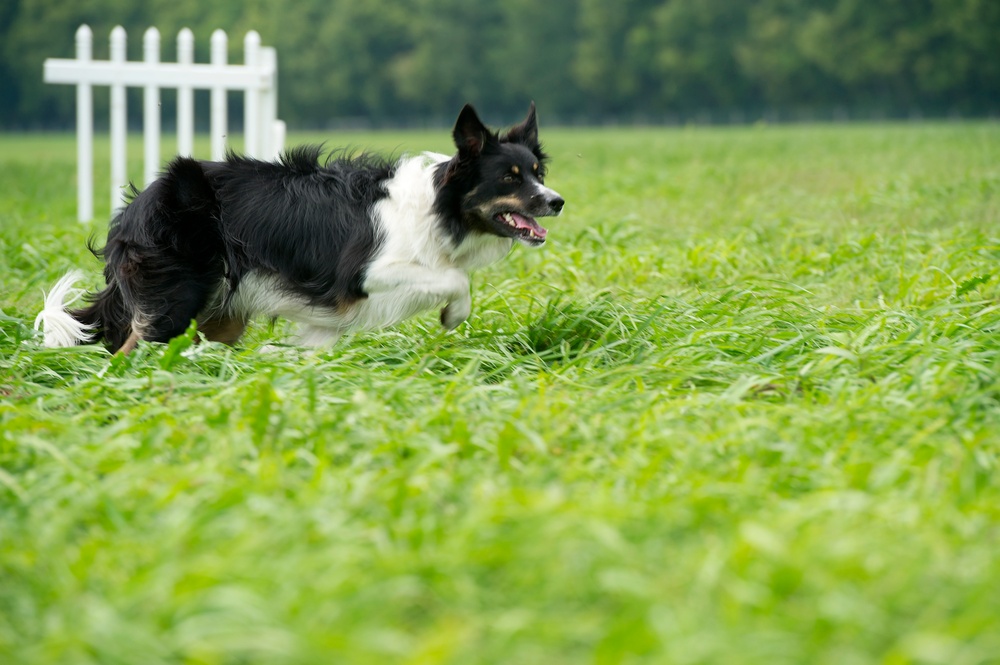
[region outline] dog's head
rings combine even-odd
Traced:
[[[452,225],[462,225],[452,231],[463,235],[470,231],[515,239],[528,246],[539,246],[545,242],[547,231],[536,218],[559,215],[563,208],[564,200],[558,193],[544,185],[546,156],[539,143],[536,110],[533,102],[525,120],[502,134],[491,131],[482,122],[471,105],[465,105],[458,117],[453,132],[454,139],[458,152],[443,168],[440,178],[439,203]]]

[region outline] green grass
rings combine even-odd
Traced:
[[[43,350],[31,327],[43,290],[68,268],[83,267],[97,284],[100,269],[83,244],[106,225],[75,223],[74,148],[69,136],[0,137],[0,661],[7,663],[600,663],[975,664],[1000,662],[1000,130],[996,123],[542,132],[553,158],[549,181],[569,202],[542,250],[516,249],[506,262],[473,276],[473,317],[454,333],[440,333],[433,313],[386,331],[355,335],[318,356],[291,347],[260,354],[260,346],[280,342],[288,326],[259,321],[238,349],[177,339],[169,345],[144,345],[128,358],[111,358],[101,349]],[[394,150],[447,149],[447,132],[324,136],[330,142]]]

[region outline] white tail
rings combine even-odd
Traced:
[[[93,327],[82,323],[71,316],[67,310],[68,306],[80,298],[84,291],[73,286],[84,276],[78,271],[71,271],[58,280],[44,297],[44,305],[34,322],[34,328],[44,330],[44,346],[51,348],[69,347],[89,342],[94,336],[89,332]]]

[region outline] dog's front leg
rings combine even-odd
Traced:
[[[457,269],[434,269],[411,263],[395,263],[383,266],[374,266],[366,276],[363,288],[368,295],[383,294],[390,296],[387,300],[411,306],[415,310],[425,309],[441,303],[446,303],[441,312],[441,324],[448,330],[454,329],[468,318],[471,312],[470,282],[466,273]]]

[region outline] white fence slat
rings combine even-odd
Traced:
[[[110,119],[111,165],[111,210],[113,215],[123,202],[122,193],[127,184],[126,120],[127,114],[125,86],[121,84],[112,84],[111,89]],[[110,57],[113,62],[120,63],[126,61],[126,32],[122,26],[116,26],[112,31],[110,37]]]
[[[277,87],[276,83],[258,93],[261,97],[260,104],[261,109],[260,128],[262,158],[269,160],[275,159],[280,151],[281,147],[273,143],[274,136],[273,127],[277,119]],[[264,68],[271,71],[277,71],[277,59],[276,50],[272,47],[262,47],[261,52],[261,63]]]
[[[193,156],[193,133],[194,111],[193,88],[187,84],[178,86],[177,135],[178,155],[188,157]],[[193,63],[194,47],[194,37],[192,31],[188,28],[182,28],[178,34],[177,41],[178,65],[189,66]]]
[[[279,120],[275,120],[271,127],[270,133],[273,149],[272,159],[279,157],[284,147],[287,129],[285,121]]]
[[[93,219],[93,109],[92,86],[88,83],[80,83],[76,85],[77,153],[78,221],[85,222]],[[85,65],[92,60],[92,32],[88,25],[81,25],[75,36],[76,56],[78,61]]]
[[[121,26],[115,27],[110,36],[111,56],[107,61],[93,61],[92,32],[88,26],[82,24],[76,32],[76,59],[45,59],[43,72],[45,83],[75,84],[77,101],[78,220],[90,221],[93,217],[93,86],[111,86],[111,209],[113,214],[123,203],[123,190],[127,185],[127,113],[125,88],[143,87],[144,181],[147,186],[155,179],[160,168],[161,102],[160,88],[178,89],[178,154],[193,156],[194,110],[194,89],[211,90],[211,132],[212,160],[224,159],[227,135],[227,94],[231,89],[245,93],[245,153],[256,158],[273,159],[284,147],[286,124],[277,119],[277,56],[274,48],[261,46],[260,35],[255,31],[248,32],[244,40],[244,65],[230,65],[227,61],[228,36],[220,29],[212,33],[211,64],[194,63],[194,36],[188,28],[182,29],[178,35],[178,63],[160,63],[160,33],[155,27],[147,28],[143,38],[143,62],[127,62],[126,33]]]
[[[244,128],[245,152],[252,157],[261,157],[260,117],[261,113],[260,102],[260,91],[256,89],[247,89],[245,96]],[[260,50],[261,40],[259,34],[251,29],[244,38],[244,61],[247,67],[257,69],[260,63]]]
[[[210,127],[211,141],[211,160],[220,161],[224,159],[227,134],[228,110],[226,88],[220,85],[216,85],[211,90],[211,123]],[[217,29],[211,35],[211,65],[223,72],[227,64],[228,37],[224,31]]]
[[[160,89],[157,85],[150,83],[144,87],[144,118],[143,122],[144,140],[144,184],[148,186],[157,176],[160,166],[160,140],[161,128]],[[160,59],[160,34],[156,27],[149,27],[144,34],[144,61],[147,65],[156,67]]]

